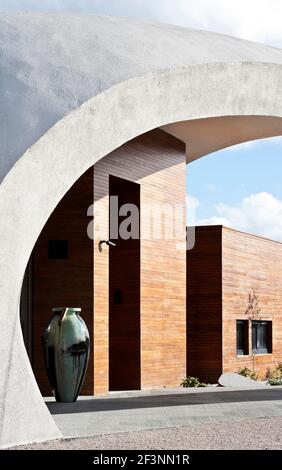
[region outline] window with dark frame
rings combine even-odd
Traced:
[[[264,354],[272,352],[272,321],[252,320],[252,354]]]
[[[236,351],[237,355],[247,355],[249,354],[248,333],[248,320],[237,320],[236,323],[237,336],[236,337]]]

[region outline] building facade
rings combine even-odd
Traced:
[[[196,227],[195,247],[187,253],[187,374],[195,376],[207,382],[216,383],[222,372],[235,372],[246,367],[255,372],[263,379],[269,369],[273,369],[282,359],[282,243],[252,235],[221,226]]]
[[[41,345],[41,335],[52,317],[52,308],[61,305],[77,306],[82,308],[82,315],[90,331],[91,343],[91,357],[82,394],[93,395],[105,394],[110,390],[135,390],[147,388],[178,386],[186,372],[186,318],[185,181],[186,166],[185,144],[162,130],[154,130],[130,141],[97,163],[81,176],[56,207],[40,235],[33,250],[28,266],[22,291],[21,314],[24,337],[35,377],[43,396],[48,396],[52,393],[45,370]],[[136,238],[121,239],[120,233],[116,240],[110,232],[110,197],[117,197],[118,207],[114,208],[113,218],[120,211],[120,207],[131,204],[139,210],[139,217]],[[100,240],[110,238],[116,245],[99,245]],[[182,211],[182,218],[175,218],[178,208]],[[118,215],[120,225],[125,217]],[[171,186],[167,192],[167,180]],[[155,212],[158,220],[152,220]],[[165,237],[165,229],[170,233]]]
[[[233,144],[282,134],[282,50],[214,33],[119,18],[72,14],[1,14],[0,23],[1,110],[0,143],[0,295],[1,302],[0,327],[0,447],[60,437],[60,432],[44,403],[25,349],[19,315],[21,292],[25,290],[21,304],[30,312],[30,285],[32,277],[32,252],[38,248],[42,258],[35,253],[34,268],[38,274],[37,289],[46,288],[43,298],[47,301],[47,284],[53,281],[51,261],[58,264],[58,273],[63,269],[64,255],[74,253],[69,265],[84,300],[92,278],[94,295],[84,309],[92,332],[94,348],[88,384],[98,394],[107,388],[107,368],[114,358],[108,360],[105,346],[118,333],[117,324],[106,316],[88,318],[92,300],[95,310],[111,311],[105,278],[113,288],[115,309],[123,297],[116,279],[107,274],[108,261],[117,266],[118,261],[104,245],[100,258],[96,256],[100,241],[108,238],[107,226],[108,212],[101,224],[105,232],[84,249],[95,254],[87,259],[87,271],[95,272],[90,277],[75,266],[75,257],[79,251],[78,235],[84,223],[80,220],[77,226],[62,227],[55,212],[63,203],[70,212],[69,201],[73,198],[78,206],[89,202],[87,170],[96,165],[105,158],[114,158],[115,152],[134,139],[154,130],[163,131],[187,145],[185,155],[188,162]],[[137,314],[132,321],[135,338],[140,328],[140,349],[133,357],[141,364],[139,382],[145,386],[154,386],[159,363],[168,360],[168,371],[161,374],[161,383],[175,383],[184,369],[183,352],[183,336],[185,305],[180,316],[185,285],[181,259],[176,256],[176,240],[166,244],[167,256],[161,243],[133,244],[131,249],[140,254],[140,285],[134,273],[133,296],[146,320],[143,326]],[[171,167],[161,167],[168,157],[150,155],[147,144],[143,147],[142,159],[144,167],[140,168],[141,153],[136,158],[140,172],[133,175],[135,155],[130,158],[130,168],[116,168],[116,174],[111,173],[111,189],[122,192],[120,179],[127,179],[127,188],[133,199],[142,205],[142,198],[159,198],[158,191],[168,200],[179,196],[175,183],[175,170],[180,161],[171,159]],[[75,197],[68,193],[82,176],[87,182]],[[105,180],[101,174],[102,196],[93,205],[104,205]],[[181,356],[179,369],[173,371],[172,364],[174,353]],[[38,344],[30,339],[27,350],[35,355]],[[31,337],[30,321],[25,321],[24,334]],[[78,302],[75,292],[69,287],[69,300]],[[45,281],[41,264],[48,263]],[[61,231],[60,240],[55,232],[56,222]],[[117,377],[111,376],[111,385],[117,386]],[[166,312],[164,323],[159,315],[161,310]],[[41,305],[39,310],[46,316],[48,311]],[[26,271],[26,286],[23,290],[23,278]],[[106,335],[108,321],[111,339]],[[112,352],[119,346],[112,341]],[[151,306],[145,299],[145,293],[151,300]],[[127,165],[129,161],[121,159],[122,165]],[[157,182],[158,173],[165,176]],[[37,362],[37,375],[42,366]],[[181,272],[179,279],[173,270]],[[161,292],[169,292],[162,299]],[[142,365],[146,375],[142,379]]]

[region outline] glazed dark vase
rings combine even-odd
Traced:
[[[52,310],[54,315],[42,336],[42,346],[45,365],[49,381],[57,402],[75,402],[81,389],[84,379],[88,364],[90,349],[89,333],[86,325],[80,315],[81,309],[77,308],[57,308]]]

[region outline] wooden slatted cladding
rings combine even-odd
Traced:
[[[157,129],[132,140],[104,158],[94,166],[94,196],[97,212],[96,223],[99,228],[99,236],[94,234],[94,377],[95,393],[104,393],[109,389],[108,376],[109,320],[108,316],[109,306],[109,288],[108,284],[109,268],[109,250],[104,248],[101,254],[98,249],[99,238],[108,238],[109,230],[108,222],[109,204],[109,181],[110,175],[140,184],[140,227],[141,231],[140,250],[140,298],[141,388],[168,386],[177,386],[185,375],[186,359],[186,250],[178,246],[185,241],[185,226],[177,221],[174,229],[179,233],[176,239],[153,239],[147,237],[150,221],[145,211],[155,205],[160,206],[164,204],[185,206],[185,147],[183,143],[163,131]]]
[[[282,243],[223,227],[222,232],[222,246],[223,286],[222,294],[223,310],[223,366],[225,371],[237,370],[243,367],[253,368],[263,377],[268,369],[276,366],[282,358]],[[252,355],[252,337],[251,312],[247,313],[249,295],[258,297],[258,314],[252,319],[268,322],[268,346],[269,353]],[[236,357],[234,342],[236,338],[233,324],[238,317],[244,319],[249,317],[249,354]]]
[[[274,368],[282,358],[282,243],[219,226],[207,226],[205,227],[196,227],[196,240],[195,247],[187,253],[187,374],[197,376],[203,381],[216,382],[223,371],[231,371],[236,372],[241,368],[247,367],[264,377],[268,368]],[[253,355],[252,350],[252,320],[267,321],[267,333],[268,353]],[[244,350],[246,354],[238,353],[236,332],[238,320],[242,320],[247,330]],[[254,295],[258,297],[258,311],[256,316],[248,309],[250,298]]]
[[[81,314],[89,329],[92,347],[93,341],[93,241],[87,237],[87,227],[90,219],[87,215],[87,209],[93,202],[93,166],[76,182],[60,202],[48,220],[40,235],[34,248],[31,260],[32,265],[33,301],[33,317],[34,329],[33,342],[34,346],[33,363],[33,368],[36,379],[42,394],[47,397],[51,392],[44,365],[41,347],[41,336],[52,316],[51,308],[55,307],[68,306],[81,307]],[[93,368],[89,366],[82,394],[93,394]],[[93,348],[91,347],[90,363],[93,362]],[[53,255],[49,250],[53,245]],[[60,254],[63,246],[64,252]]]
[[[52,316],[51,308],[58,306],[76,306],[82,308],[82,315],[88,326],[91,338],[91,355],[87,374],[82,394],[103,394],[109,391],[110,307],[113,298],[110,284],[115,285],[119,276],[126,285],[126,272],[121,273],[121,269],[127,270],[130,260],[132,271],[138,269],[138,275],[135,274],[134,299],[138,298],[139,312],[135,301],[134,310],[137,315],[131,329],[134,333],[130,341],[127,334],[121,334],[126,322],[126,316],[133,305],[125,304],[123,322],[116,330],[114,350],[124,353],[124,341],[133,342],[132,350],[139,361],[128,361],[122,371],[117,369],[111,377],[113,388],[138,387],[146,388],[178,385],[186,373],[186,281],[185,220],[166,220],[173,235],[168,239],[164,237],[158,239],[147,236],[150,226],[150,217],[145,217],[152,206],[185,206],[185,180],[186,156],[184,144],[164,131],[156,129],[128,142],[95,164],[93,181],[93,167],[77,181],[58,205],[47,222],[35,246],[32,258],[33,269],[34,343],[34,372],[43,395],[50,395],[50,390],[43,362],[40,340],[43,331]],[[109,239],[109,205],[110,179],[114,177],[125,180],[139,188],[140,222],[141,238],[138,249],[131,257],[124,251],[119,261],[110,260],[108,246],[104,245],[100,252],[99,241]],[[90,221],[87,210],[94,201],[93,241],[87,235],[87,227]],[[110,273],[110,269],[117,269],[118,273]],[[124,379],[127,373],[127,385]],[[139,282],[139,293],[136,286]]]

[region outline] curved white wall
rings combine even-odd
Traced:
[[[18,308],[22,279],[29,256],[42,227],[59,201],[83,172],[98,160],[129,140],[149,130],[172,123],[218,117],[247,116],[273,117],[282,119],[282,65],[268,63],[217,63],[177,67],[145,75],[125,81],[97,95],[57,123],[18,160],[0,185],[0,297],[1,301],[0,322],[0,391],[1,401],[0,420],[1,426],[0,445],[5,446],[17,443],[58,437],[59,433],[43,402],[33,376],[23,343],[19,321]],[[236,140],[247,140],[246,134]],[[205,133],[197,135],[204,140]],[[279,131],[279,125],[275,129],[273,135]],[[189,143],[189,131],[185,138]]]

